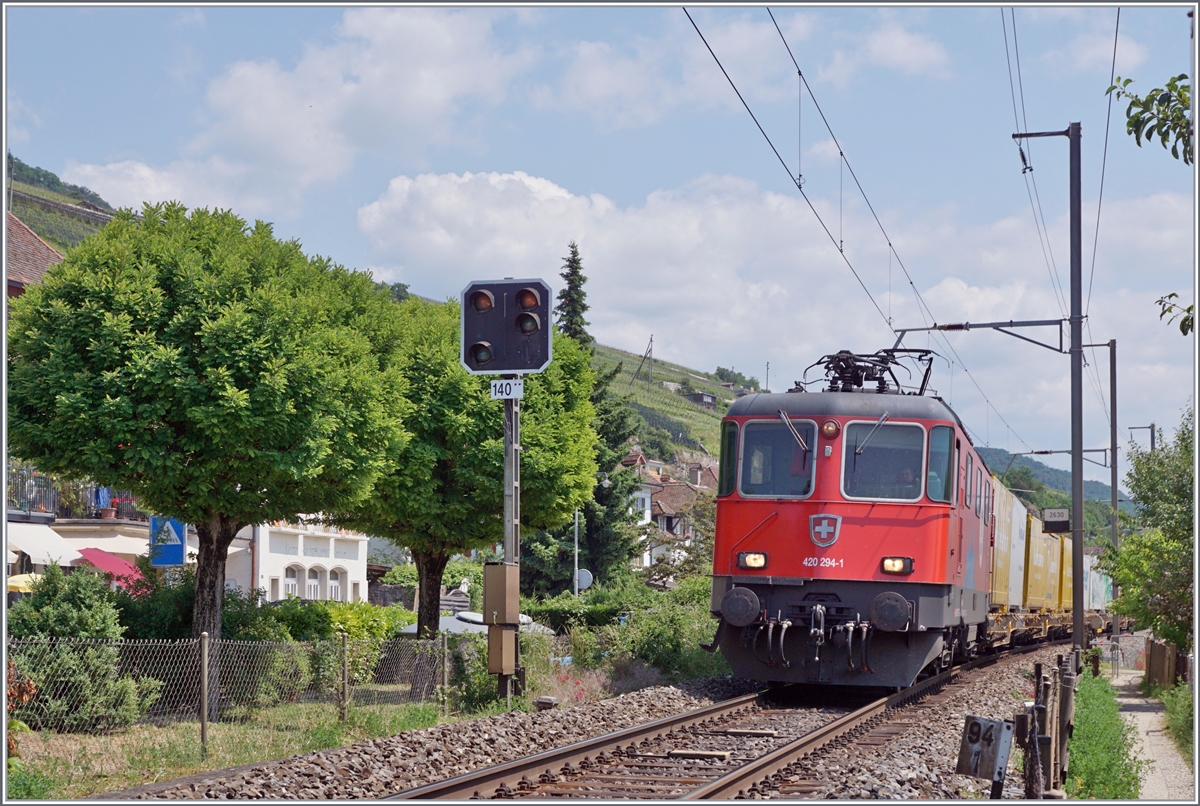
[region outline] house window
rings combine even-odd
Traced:
[[[320,598],[319,591],[319,572],[315,569],[309,569],[307,576],[307,585],[306,598],[312,600],[316,600]]]
[[[296,568],[289,567],[285,570],[284,591],[284,596],[298,596],[298,574]]]
[[[352,585],[352,601],[360,601],[360,583],[354,582]]]
[[[279,579],[274,577],[270,578],[270,601],[277,601],[279,598]]]
[[[329,571],[328,599],[334,601],[341,601],[340,576],[338,571]]]

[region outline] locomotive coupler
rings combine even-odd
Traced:
[[[826,610],[822,604],[817,604],[813,607],[810,625],[810,638],[814,639],[816,648],[814,660],[819,663],[819,654],[821,645],[824,643],[824,618]]]

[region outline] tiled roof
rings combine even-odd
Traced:
[[[678,480],[664,480],[662,489],[652,494],[652,514],[675,515],[685,511],[695,499],[697,494],[696,489],[686,482]]]
[[[48,268],[62,260],[64,256],[47,244],[10,211],[7,215],[6,239],[7,243],[6,264],[6,271],[8,279],[27,285],[38,283]]]

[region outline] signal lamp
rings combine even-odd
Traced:
[[[494,296],[490,291],[484,290],[479,290],[474,293],[471,298],[471,305],[478,313],[485,313],[491,311],[494,307]]]
[[[751,569],[761,569],[767,567],[767,554],[760,552],[739,552],[737,558],[737,567]]]
[[[516,319],[516,324],[521,333],[528,335],[537,332],[540,328],[540,318],[535,314],[526,312],[518,315]]]
[[[835,420],[826,420],[821,427],[821,435],[827,439],[833,439],[837,437],[840,432],[840,426]]]
[[[487,342],[477,342],[470,347],[469,353],[472,361],[477,365],[484,365],[490,362],[494,356],[491,345]]]
[[[911,574],[913,571],[913,559],[908,557],[883,557],[881,568],[882,572],[892,574]]]
[[[522,288],[516,295],[516,302],[521,309],[527,311],[536,308],[540,302],[540,297],[536,290],[529,288]]]

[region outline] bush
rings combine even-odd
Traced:
[[[1135,728],[1121,717],[1114,689],[1106,678],[1084,674],[1080,680],[1076,696],[1075,725],[1069,744],[1069,767],[1065,784],[1068,797],[1079,799],[1138,799],[1141,773],[1145,762],[1134,758]]]
[[[1192,693],[1186,684],[1180,684],[1168,691],[1163,691],[1158,695],[1166,706],[1166,724],[1168,732],[1190,765],[1194,763],[1194,732],[1193,722],[1194,706]]]
[[[480,633],[469,633],[449,638],[451,662],[450,688],[447,694],[452,709],[464,713],[475,713],[499,701],[497,678],[488,673],[488,648],[487,635]]]
[[[27,768],[16,759],[10,761],[7,776],[6,798],[10,800],[42,800],[50,797],[53,786],[53,779],[42,773]]]
[[[19,671],[32,679],[38,693],[28,702],[15,709],[13,715],[35,730],[47,729],[62,732],[93,732],[126,727],[142,718],[158,698],[163,686],[162,682],[149,677],[136,678],[119,676],[119,651],[116,643],[49,639],[45,641],[11,643],[9,655]]]
[[[31,595],[18,601],[8,613],[9,636],[34,640],[10,644],[9,656],[19,671],[31,679],[38,692],[12,714],[35,730],[46,729],[71,732],[104,730],[128,726],[145,715],[161,693],[163,683],[151,678],[121,677],[118,643],[122,633],[117,610],[101,576],[80,568],[68,576],[56,565],[51,565],[34,585]]]

